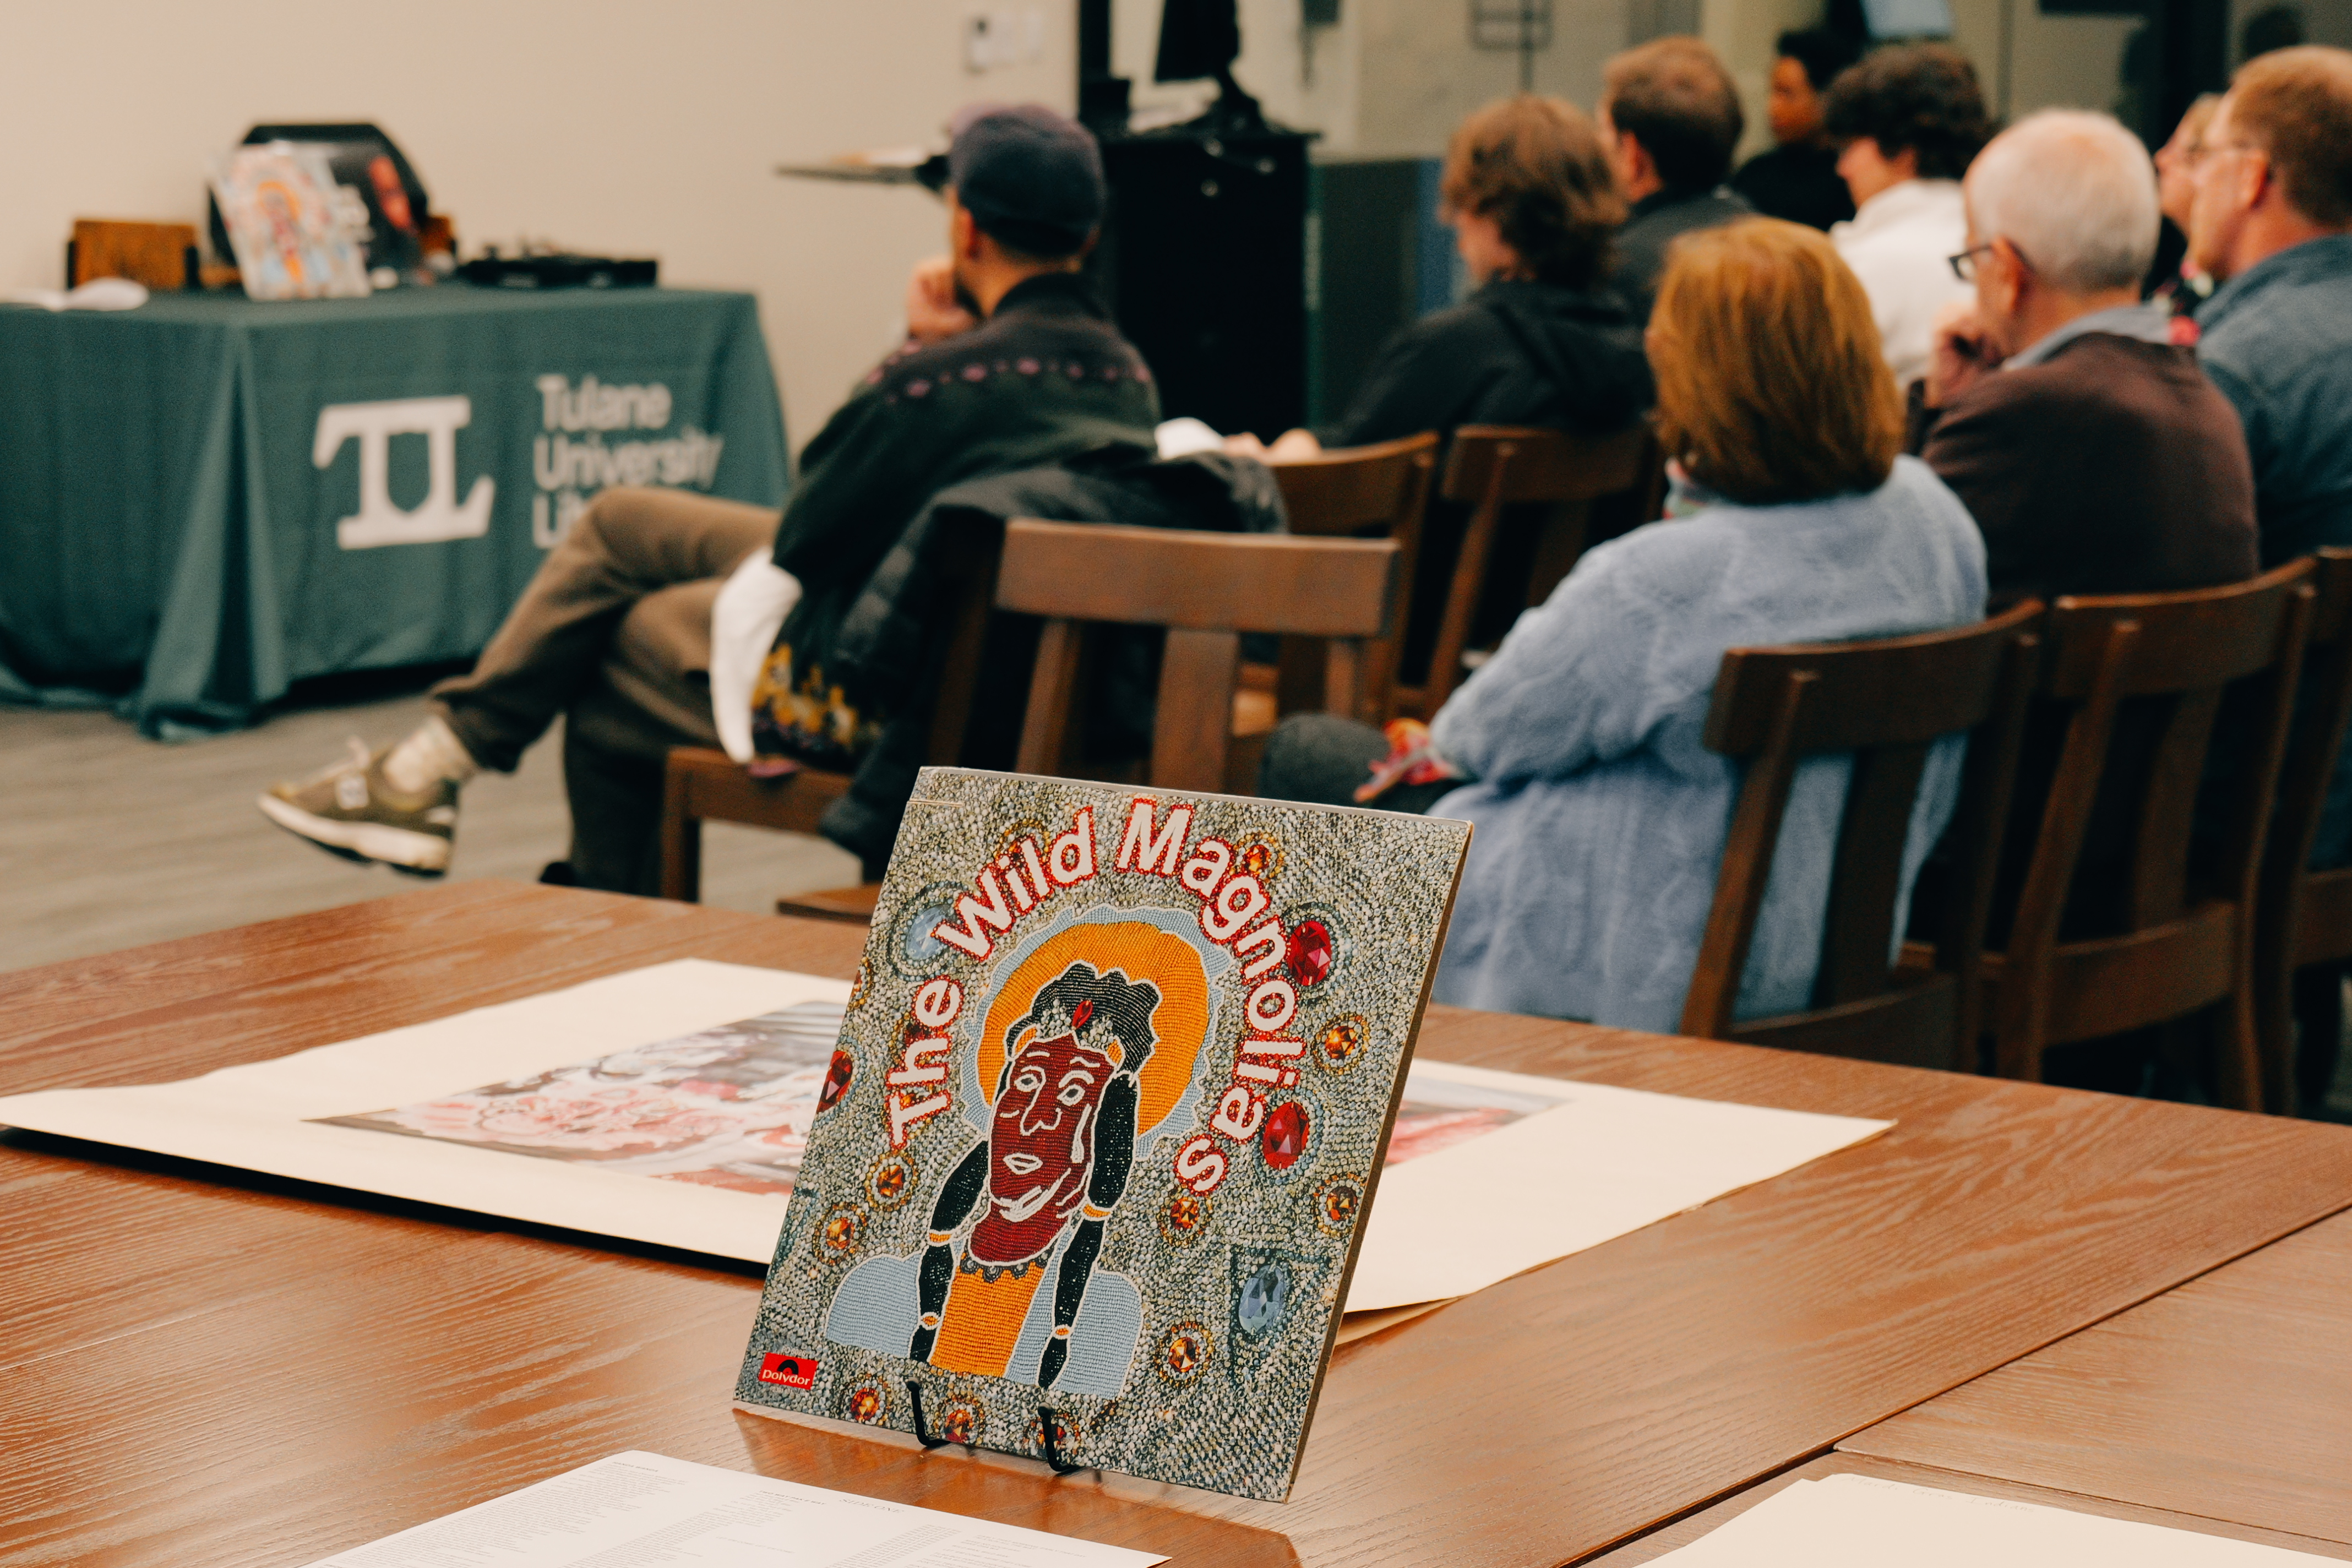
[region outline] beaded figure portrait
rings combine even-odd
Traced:
[[[922,773],[883,886],[835,1063],[845,1087],[817,1115],[738,1384],[738,1399],[759,1410],[909,1433],[927,1445],[961,1444],[1259,1497],[1286,1493],[1319,1386],[1468,835],[1466,825],[1423,817],[936,769]]]

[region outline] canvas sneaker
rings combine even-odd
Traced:
[[[328,851],[355,861],[384,863],[409,874],[438,877],[447,869],[457,814],[457,785],[444,779],[418,795],[404,795],[393,788],[382,772],[387,749],[372,754],[354,738],[349,756],[307,780],[277,785],[258,798],[257,805],[275,824]]]

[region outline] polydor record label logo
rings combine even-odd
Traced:
[[[819,1365],[817,1359],[780,1352],[770,1352],[764,1356],[758,1373],[758,1380],[761,1383],[799,1389],[812,1388]]]

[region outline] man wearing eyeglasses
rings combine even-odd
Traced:
[[[2169,312],[2139,298],[2157,243],[2159,217],[2156,175],[2143,144],[2107,115],[2051,110],[2030,117],[1993,140],[1970,165],[1964,185],[1967,242],[1948,265],[1974,294],[1938,313],[1921,406],[1914,409],[1913,447],[1961,499],[1986,537],[1991,598],[2166,591],[2240,581],[2256,571],[2253,484],[2245,443],[2231,405],[2200,373],[2194,353],[2171,342]]]
[[[2242,67],[2202,137],[2190,226],[2189,258],[2221,283],[2198,313],[2202,362],[2241,415],[2252,461],[2263,562],[2273,565],[2324,546],[2352,545],[2352,51],[2315,46],[2286,48],[2259,57]],[[2320,964],[2297,973],[2294,1005],[2301,1034],[2295,1076],[2306,1104],[2325,1098],[2334,1076],[2342,1006],[2341,967]],[[2352,749],[2339,760],[2311,853],[2315,868],[2352,864]]]
[[[2352,51],[2313,46],[2265,54],[2242,68],[2202,137],[2190,222],[2190,258],[2221,284],[2198,313],[2202,363],[2242,416],[2253,463],[2263,561],[2272,565],[2326,545],[2352,545]]]

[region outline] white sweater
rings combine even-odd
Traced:
[[[1931,361],[1933,317],[1946,301],[1971,296],[1972,289],[1954,277],[1948,258],[1966,247],[1967,220],[1960,184],[1956,181],[1913,179],[1894,185],[1863,203],[1853,219],[1832,226],[1830,238],[1869,295],[1886,360],[1900,387],[1924,376]]]

